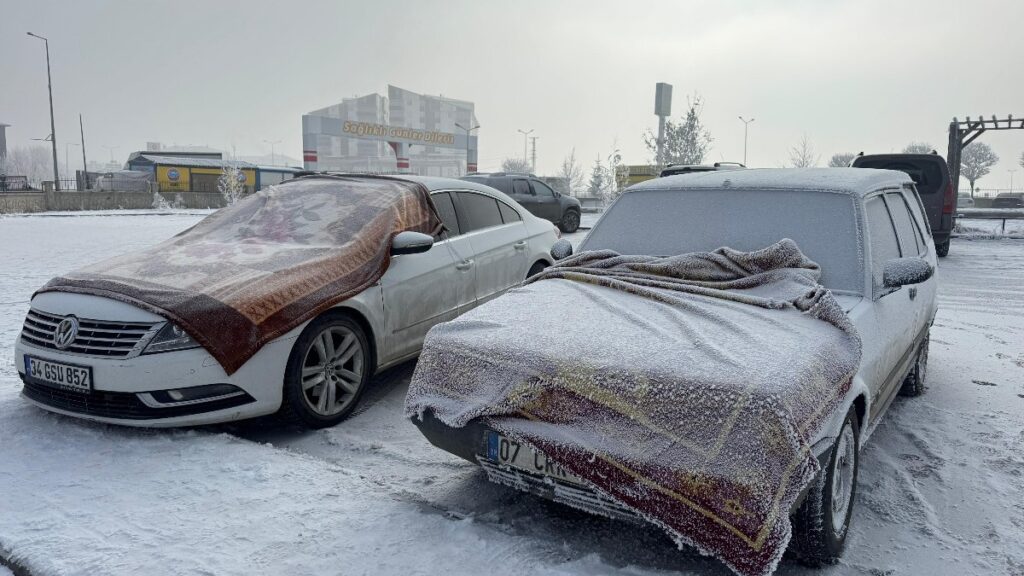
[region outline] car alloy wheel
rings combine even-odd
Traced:
[[[565,233],[572,233],[578,230],[580,222],[580,214],[574,210],[569,210],[564,215],[560,227],[561,231]]]
[[[301,371],[302,397],[311,411],[320,416],[331,417],[344,411],[356,398],[362,383],[364,370],[362,347],[358,337],[345,326],[329,326],[319,333],[309,345],[305,353]]]
[[[831,516],[833,532],[838,537],[843,537],[847,527],[847,518],[852,501],[856,458],[856,443],[852,427],[845,425],[836,445],[832,473]]]

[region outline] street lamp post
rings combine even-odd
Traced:
[[[744,119],[742,116],[737,117],[744,123],[744,146],[743,163],[745,167],[747,164],[747,153],[748,131],[748,125],[756,120],[753,117],[749,120]]]
[[[470,158],[470,135],[471,131],[480,128],[480,124],[470,127],[465,127],[459,123],[455,123],[455,126],[465,131],[466,133],[466,173],[469,174]]]
[[[272,160],[271,164],[272,166],[276,165],[276,159],[274,149],[275,144],[282,142],[282,140],[273,140],[275,141],[267,140],[263,140],[264,143],[268,143],[271,147],[272,156]]]
[[[46,53],[49,100],[51,127],[51,141],[55,190],[60,192],[59,175],[57,162],[57,147],[55,133],[55,125],[53,108],[52,87],[52,83],[50,69],[50,61],[48,47],[48,39],[27,31],[27,35],[44,41]]]
[[[524,150],[523,157],[524,163],[528,163],[527,148],[527,141],[529,134],[533,133],[535,129],[530,129],[529,131],[525,131],[521,129],[517,129],[519,133],[523,134],[524,140]]]

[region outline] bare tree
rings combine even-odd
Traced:
[[[930,143],[921,141],[914,141],[905,146],[901,153],[908,154],[929,154],[935,149]]]
[[[703,162],[711,147],[713,139],[701,121],[700,116],[703,106],[703,99],[695,94],[692,98],[688,97],[688,106],[685,118],[678,123],[667,120],[665,127],[665,137],[663,151],[663,163],[668,164],[699,164]],[[657,163],[657,135],[649,128],[643,137],[646,146],[652,154],[655,163]]]
[[[224,167],[221,175],[218,180],[218,190],[225,199],[227,205],[231,205],[245,195],[245,179],[244,174],[237,166],[232,163],[227,163]]]
[[[575,147],[570,152],[563,160],[559,176],[564,183],[565,188],[562,192],[575,197],[584,188],[584,177],[582,165],[577,160],[575,156]]]
[[[606,184],[606,172],[599,154],[592,169],[587,191],[589,196],[594,197],[603,197]]]
[[[52,158],[50,149],[44,146],[16,146],[8,150],[5,163],[7,176],[25,176],[32,184],[37,186],[44,180],[52,179]]]
[[[815,153],[811,143],[805,133],[798,144],[790,149],[790,155],[789,166],[795,168],[804,168],[816,166],[821,157]]]
[[[969,181],[971,188],[971,195],[973,198],[975,191],[975,182],[986,175],[990,173],[992,167],[998,162],[999,158],[989,145],[983,142],[973,142],[963,148],[961,154],[961,176],[965,178]]]
[[[502,172],[521,173],[531,173],[532,171],[529,161],[523,158],[507,158],[502,161]]]
[[[843,153],[839,153],[833,154],[829,161],[828,166],[831,167],[848,167],[857,154],[845,152]]]
[[[607,168],[607,174],[605,178],[605,187],[603,195],[607,203],[618,197],[626,186],[628,179],[628,169],[622,164],[622,155],[615,140],[612,145],[613,150],[608,156],[606,164]]]

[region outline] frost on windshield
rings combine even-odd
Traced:
[[[461,427],[477,417],[500,432],[534,446],[609,497],[663,527],[678,540],[717,556],[739,574],[759,575],[771,573],[789,542],[789,509],[820,467],[810,449],[810,440],[844,398],[860,360],[860,339],[830,292],[819,285],[820,267],[805,257],[794,242],[787,239],[760,250],[743,252],[727,249],[669,257],[623,256],[609,250],[582,252],[531,278],[526,285],[430,331],[407,396],[407,415],[422,417],[427,410],[450,427]]]

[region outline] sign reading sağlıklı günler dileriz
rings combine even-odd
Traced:
[[[445,146],[451,146],[455,144],[456,134],[435,131],[410,128],[373,123],[352,121],[344,121],[342,125],[342,133],[355,137],[421,144],[429,144]]]

